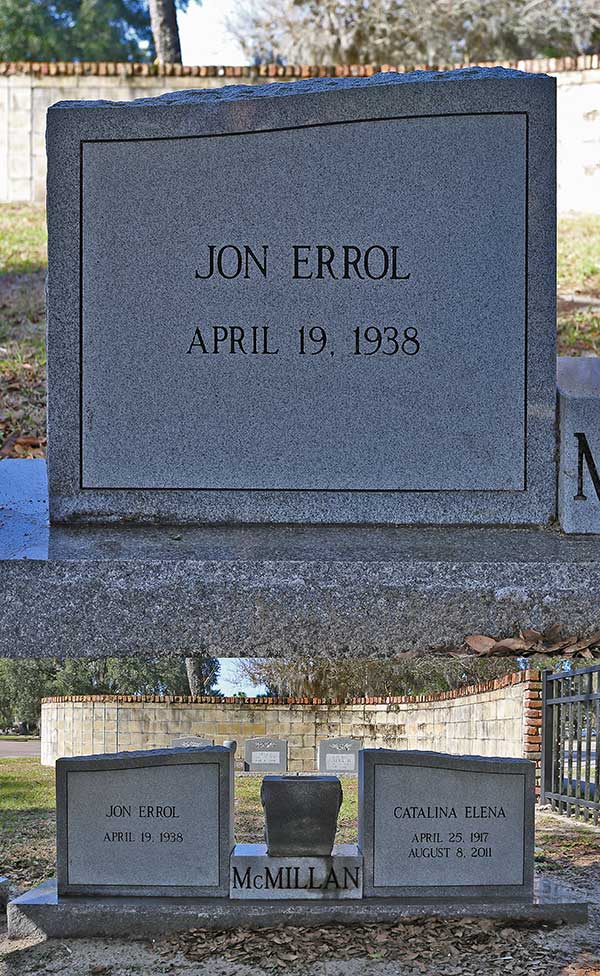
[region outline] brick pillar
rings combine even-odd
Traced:
[[[536,763],[536,797],[539,798],[540,792],[542,733],[542,688],[541,673],[536,670],[526,670],[524,677],[524,704],[523,739],[523,756]]]

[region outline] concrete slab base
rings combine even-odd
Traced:
[[[394,657],[401,651],[441,651],[458,648],[468,634],[512,635],[517,625],[544,629],[559,620],[566,634],[584,635],[597,629],[600,581],[597,540],[584,536],[564,536],[555,528],[374,526],[196,525],[179,526],[120,524],[89,526],[49,525],[46,472],[44,460],[0,460],[0,591],[2,595],[1,657],[111,656],[206,653],[219,657],[268,656],[300,656],[318,649],[322,657]]]
[[[547,879],[537,879],[532,902],[516,899],[491,901],[463,902],[440,899],[436,901],[371,899],[323,902],[315,901],[243,901],[209,898],[58,897],[56,881],[50,880],[9,902],[7,910],[9,939],[17,939],[35,936],[53,938],[107,937],[154,938],[163,934],[195,928],[219,930],[241,927],[264,928],[280,925],[320,926],[330,923],[354,924],[392,921],[420,916],[477,917],[540,922],[559,921],[573,923],[586,922],[588,914],[587,902],[576,899],[569,891]]]

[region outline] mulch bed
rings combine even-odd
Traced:
[[[544,948],[543,933],[554,927],[549,925],[537,926],[471,918],[447,919],[408,919],[394,924],[333,925],[317,928],[289,926],[256,930],[213,931],[198,929],[170,936],[154,946],[161,955],[170,957],[179,952],[188,960],[200,963],[217,958],[243,965],[260,967],[267,973],[277,974],[286,971],[305,971],[317,963],[357,959],[401,963],[405,973],[451,976],[528,976],[535,974],[547,976],[564,971],[555,950]]]

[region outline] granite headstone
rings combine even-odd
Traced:
[[[323,740],[318,744],[318,764],[319,772],[324,773],[349,774],[358,774],[358,753],[362,746],[362,741],[356,738],[340,737]]]
[[[195,735],[189,735],[175,738],[171,740],[171,748],[177,748],[204,747],[214,745],[214,739]]]
[[[459,898],[475,897],[497,898],[531,898],[533,881],[534,804],[535,766],[530,760],[455,756],[423,751],[377,750],[362,750],[359,756],[359,847],[364,857],[364,892],[366,897]]]
[[[170,749],[57,759],[56,768],[57,794],[57,870],[59,895],[161,895],[226,897],[229,890],[229,859],[233,844],[233,762],[230,750],[221,747],[198,749]]]
[[[150,520],[167,522],[546,523],[555,515],[555,79],[511,70],[472,68],[453,72],[423,72],[184,92],[122,103],[80,101],[55,103],[48,111],[48,327],[50,512],[52,521]]]
[[[287,740],[265,736],[248,739],[244,744],[244,763],[246,771],[251,771],[283,773],[287,772],[288,754],[288,745]]]
[[[562,529],[568,533],[600,534],[600,357],[558,357],[558,382],[560,429],[559,500],[559,518]]]

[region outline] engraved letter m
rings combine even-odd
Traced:
[[[597,498],[600,502],[600,475],[597,468],[585,434],[581,433],[574,433],[578,443],[578,468],[577,493],[574,497],[575,500],[588,500],[583,490],[584,468],[584,461],[587,466]]]

